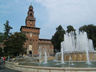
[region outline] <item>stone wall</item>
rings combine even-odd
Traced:
[[[86,56],[86,52],[74,52],[72,53],[64,53],[64,61],[69,61],[69,60],[71,56],[71,61],[86,61],[87,60]],[[92,61],[96,61],[96,52],[89,52],[89,60]],[[58,58],[59,61],[61,59],[61,55],[59,53]]]
[[[43,39],[39,39],[39,48],[41,48],[41,49],[43,56],[45,51],[46,51],[48,55],[53,55],[54,53],[54,48],[52,43],[51,40]]]

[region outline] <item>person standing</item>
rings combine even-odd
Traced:
[[[6,59],[4,55],[3,60],[3,64],[5,64],[5,61]]]

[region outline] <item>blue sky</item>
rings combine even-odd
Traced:
[[[3,24],[7,21],[5,20],[9,20],[9,24],[14,28],[10,31],[12,32],[15,33],[13,32],[18,32],[20,31],[20,27],[25,25],[25,18],[26,18],[29,5],[32,4],[34,8],[34,10],[36,21],[36,27],[42,28],[40,30],[40,38],[46,38],[50,39],[55,32],[56,31],[56,27],[60,25],[61,24],[65,30],[68,25],[70,25],[74,26],[75,29],[77,29],[81,26],[87,24],[85,25],[89,24],[93,24],[96,25],[96,0],[0,0],[0,32],[3,32],[4,31],[4,27]]]

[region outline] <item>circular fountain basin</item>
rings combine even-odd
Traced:
[[[18,59],[14,62],[7,62],[5,66],[8,68],[21,71],[24,72],[68,72],[66,71],[71,72],[71,71],[74,72],[79,72],[83,71],[84,72],[88,71],[89,72],[96,72],[96,62],[95,61],[93,62],[92,60],[91,64],[88,65],[87,63],[83,61],[84,62],[80,61],[82,62],[79,62],[65,61],[62,65],[61,61],[51,60],[46,63],[43,62],[39,63],[38,59],[34,60],[33,58],[27,58],[29,57],[26,58]]]
[[[14,63],[8,62],[6,63],[6,67],[10,68],[11,69],[18,70],[24,72],[87,72],[85,71],[92,72],[96,72],[96,62],[91,62],[91,64],[89,65],[85,63],[87,62],[73,62],[73,65],[70,61],[70,64],[69,62],[65,62],[64,64],[59,63],[61,62],[50,61],[46,64],[40,63],[42,64],[36,63],[29,63],[31,62],[27,63],[21,63],[17,64],[19,63]]]

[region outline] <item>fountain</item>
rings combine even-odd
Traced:
[[[73,34],[75,33],[73,32],[69,33],[66,33],[64,36],[64,40],[61,44],[61,48],[62,46],[61,50],[61,54],[62,56],[61,57],[61,62],[63,62],[63,59],[62,58],[65,56],[68,56],[69,53],[71,57],[75,57],[73,56],[75,55],[79,55],[83,56],[84,54],[83,53],[87,54],[86,55],[86,58],[83,58],[85,59],[81,61],[85,61],[86,60],[86,63],[89,64],[90,64],[90,57],[89,53],[91,52],[93,52],[94,54],[94,50],[92,40],[87,38],[87,36],[86,32],[81,32],[76,34],[78,35]],[[80,58],[79,60],[75,60],[76,61],[80,61]],[[67,61],[68,61],[68,59],[64,59]],[[72,59],[72,61],[74,61],[73,58]],[[64,51],[64,55],[63,54]],[[89,52],[89,51],[90,51],[90,52]]]
[[[44,56],[44,64],[47,64],[47,54],[45,49]]]
[[[10,66],[8,62],[7,67],[13,68],[13,67],[18,70],[18,69],[23,70],[24,70],[24,72],[25,72],[25,67],[26,68],[26,72],[30,69],[33,72],[43,72],[41,71],[47,72],[45,71],[52,72],[61,70],[59,71],[63,72],[68,71],[68,72],[70,71],[74,72],[74,71],[78,72],[85,71],[83,72],[87,71],[91,72],[91,70],[95,72],[96,70],[96,51],[94,51],[92,40],[88,39],[87,36],[86,32],[82,32],[78,33],[75,35],[74,36],[74,32],[70,32],[72,33],[66,33],[64,36],[64,40],[65,41],[61,42],[61,52],[56,53],[55,58],[57,59],[49,60],[49,58],[47,55],[48,52],[45,50],[47,49],[45,49],[42,50],[41,48],[41,46],[38,50],[39,52],[39,56],[36,58],[32,57],[34,58],[26,57],[25,59],[25,57],[16,61],[16,60],[14,61],[19,63],[16,64],[15,62],[16,65],[13,64],[15,63],[10,63]],[[44,51],[44,55],[41,51],[41,50],[43,51]],[[59,68],[60,67],[62,68]]]
[[[64,55],[63,48],[64,50],[62,43],[61,44],[61,63],[64,64]]]
[[[74,65],[72,61],[72,57],[70,55],[69,60],[69,66],[72,65]]]
[[[95,56],[96,52],[94,50],[92,40],[88,39],[87,36],[86,32],[82,32],[78,33],[75,35],[74,36],[74,32],[70,32],[72,33],[66,33],[64,36],[64,40],[65,41],[61,42],[61,52],[56,53],[55,58],[57,59],[52,60],[48,60],[50,59],[50,55],[48,58],[46,49],[43,49],[44,53],[43,55],[42,51],[41,53],[42,49],[43,48],[39,47],[38,51],[39,53],[39,55],[36,61],[36,58],[33,58],[34,61],[33,62],[28,61],[23,63],[20,64],[24,64],[25,63],[26,66],[26,64],[30,64],[32,63],[32,65],[36,65],[39,66],[37,65],[44,66],[42,65],[51,66],[65,66],[63,67],[70,65],[68,64],[69,62],[71,66],[75,66],[81,64],[84,66],[91,65],[96,61],[96,54]],[[95,66],[96,66],[96,65],[92,65]]]
[[[40,46],[38,50],[39,54],[39,63],[43,62],[42,61],[41,59],[42,57],[41,48]]]

